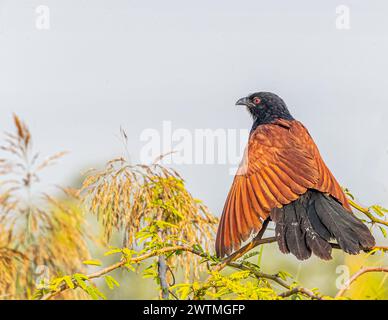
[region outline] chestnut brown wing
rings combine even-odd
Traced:
[[[278,120],[274,123],[260,126],[251,134],[243,161],[235,177],[226,201],[218,229],[216,241],[216,251],[218,256],[222,257],[238,249],[243,241],[247,240],[253,232],[258,232],[261,228],[263,223],[269,216],[272,209],[276,207],[280,207],[297,199],[309,189],[315,189],[329,194],[336,198],[348,211],[352,211],[339,185],[323,161],[315,144],[305,127],[297,121]]]

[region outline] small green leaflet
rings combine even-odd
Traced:
[[[112,276],[108,275],[104,277],[106,283],[110,290],[113,290],[115,286],[118,287],[120,287],[120,285]]]
[[[88,265],[100,266],[102,265],[101,261],[97,260],[87,260],[83,261],[83,264]]]

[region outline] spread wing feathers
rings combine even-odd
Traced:
[[[340,204],[328,195],[322,194],[318,194],[314,203],[315,210],[319,218],[329,231],[331,238],[336,239],[341,249],[350,254],[358,254],[361,250],[370,248],[375,245],[375,240],[368,228],[352,214],[348,214]]]
[[[236,175],[226,201],[222,215],[216,239],[216,251],[218,256],[222,257],[239,248],[242,242],[248,239],[253,232],[258,232],[261,228],[263,221],[268,218],[272,209],[279,208],[297,199],[309,189],[311,188],[328,193],[334,197],[350,211],[349,205],[340,187],[324,163],[315,144],[305,127],[299,121],[278,120],[274,123],[259,126],[250,136],[244,158]],[[290,239],[295,239],[297,234],[289,234]]]
[[[276,224],[275,231],[280,251],[286,254],[291,253],[296,256],[299,260],[304,260],[309,258],[312,253],[324,260],[330,260],[332,248],[329,242],[330,238],[330,234],[326,227],[322,225],[322,231],[323,237],[317,230],[316,224],[319,220],[315,212],[309,212],[311,205],[308,201],[313,191],[309,191],[297,200],[281,208],[274,209],[271,213],[271,217]]]
[[[334,238],[338,243],[342,250],[350,254],[357,254],[362,250],[370,248],[374,246],[375,240],[367,227],[353,215],[348,212],[339,202],[329,195],[313,190],[308,190],[305,194],[295,201],[280,208],[275,208],[271,213],[272,220],[276,223],[275,232],[280,251],[286,254],[291,253],[296,256],[299,260],[304,260],[310,257],[312,253],[324,260],[330,260],[332,248],[329,241]]]

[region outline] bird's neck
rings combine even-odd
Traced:
[[[295,120],[289,112],[281,112],[283,113],[274,114],[270,114],[266,113],[254,118],[254,121],[251,129],[251,133],[258,127],[261,125],[269,124],[273,123],[277,120],[279,119],[290,120]]]

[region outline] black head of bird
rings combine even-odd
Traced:
[[[236,105],[242,105],[246,106],[249,112],[252,116],[254,120],[257,125],[270,123],[277,119],[294,120],[290,113],[285,102],[277,95],[273,93],[267,92],[258,92],[249,95],[240,99],[236,102]]]

